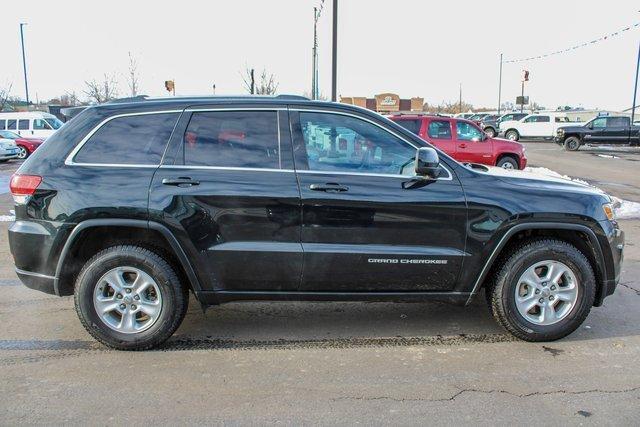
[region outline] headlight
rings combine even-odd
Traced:
[[[612,203],[607,203],[602,205],[603,210],[605,214],[605,215],[609,221],[615,221],[615,214]]]
[[[561,128],[557,130],[557,134],[564,134],[564,129]]]

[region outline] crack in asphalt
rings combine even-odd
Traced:
[[[628,284],[632,282],[620,282],[619,285],[631,290],[637,294],[635,295],[639,295],[640,297],[640,290],[636,289]]]
[[[551,395],[579,395],[595,393],[606,394],[621,394],[633,392],[640,390],[640,386],[615,390],[593,389],[575,391],[565,390],[557,390],[542,392],[534,392],[521,394],[499,389],[492,389],[488,390],[469,388],[460,390],[449,397],[436,399],[422,398],[399,398],[391,396],[343,396],[331,399],[332,401],[355,400],[367,401],[386,400],[390,400],[396,402],[452,402],[465,393],[496,394],[504,394],[518,398],[526,398]]]

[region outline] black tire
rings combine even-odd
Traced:
[[[579,149],[581,144],[579,139],[577,137],[571,136],[573,137],[568,137],[564,142],[563,146],[566,151],[576,151]]]
[[[158,346],[169,338],[177,329],[185,316],[188,306],[188,290],[182,286],[175,271],[165,259],[150,250],[136,246],[114,246],[101,251],[91,258],[83,267],[76,281],[74,295],[76,312],[86,330],[97,340],[107,346],[121,350],[145,350]],[[97,314],[93,301],[95,289],[101,277],[113,268],[124,266],[133,267],[141,270],[149,275],[157,282],[162,298],[162,306],[157,319],[148,329],[134,333],[122,333],[110,328]]]
[[[491,127],[488,127],[484,129],[484,132],[491,138],[493,138],[497,136],[497,133],[495,129]]]
[[[512,156],[504,156],[499,159],[499,160],[495,166],[507,169],[519,169],[519,165],[517,159]]]
[[[517,247],[501,258],[501,264],[495,276],[489,285],[487,298],[493,315],[497,322],[513,335],[522,340],[534,342],[558,340],[570,334],[580,326],[587,316],[594,302],[596,287],[593,270],[587,258],[575,247],[566,242],[553,239],[538,239],[529,241]],[[515,304],[515,291],[520,277],[529,267],[543,260],[551,260],[560,261],[570,268],[577,279],[578,295],[575,305],[566,316],[556,323],[548,325],[539,325],[531,322],[521,315]]]
[[[518,131],[514,129],[509,129],[505,134],[505,138],[509,140],[516,141],[518,141],[520,138],[519,132]]]

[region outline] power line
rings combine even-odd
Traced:
[[[568,48],[555,51],[550,53],[524,58],[508,60],[503,61],[503,63],[516,63],[535,60],[542,59],[553,56],[570,52],[578,49],[596,44],[610,39],[611,38],[619,36],[626,32],[638,27],[640,27],[640,22],[634,24],[621,29],[617,31],[603,36],[593,40],[578,44],[574,46]]]

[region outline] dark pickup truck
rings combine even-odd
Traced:
[[[558,129],[555,138],[555,142],[563,146],[567,151],[575,151],[579,149],[581,145],[588,144],[621,144],[638,145],[640,142],[640,126],[631,123],[630,117],[624,116],[601,116],[593,119],[585,124],[577,126],[562,127]]]

